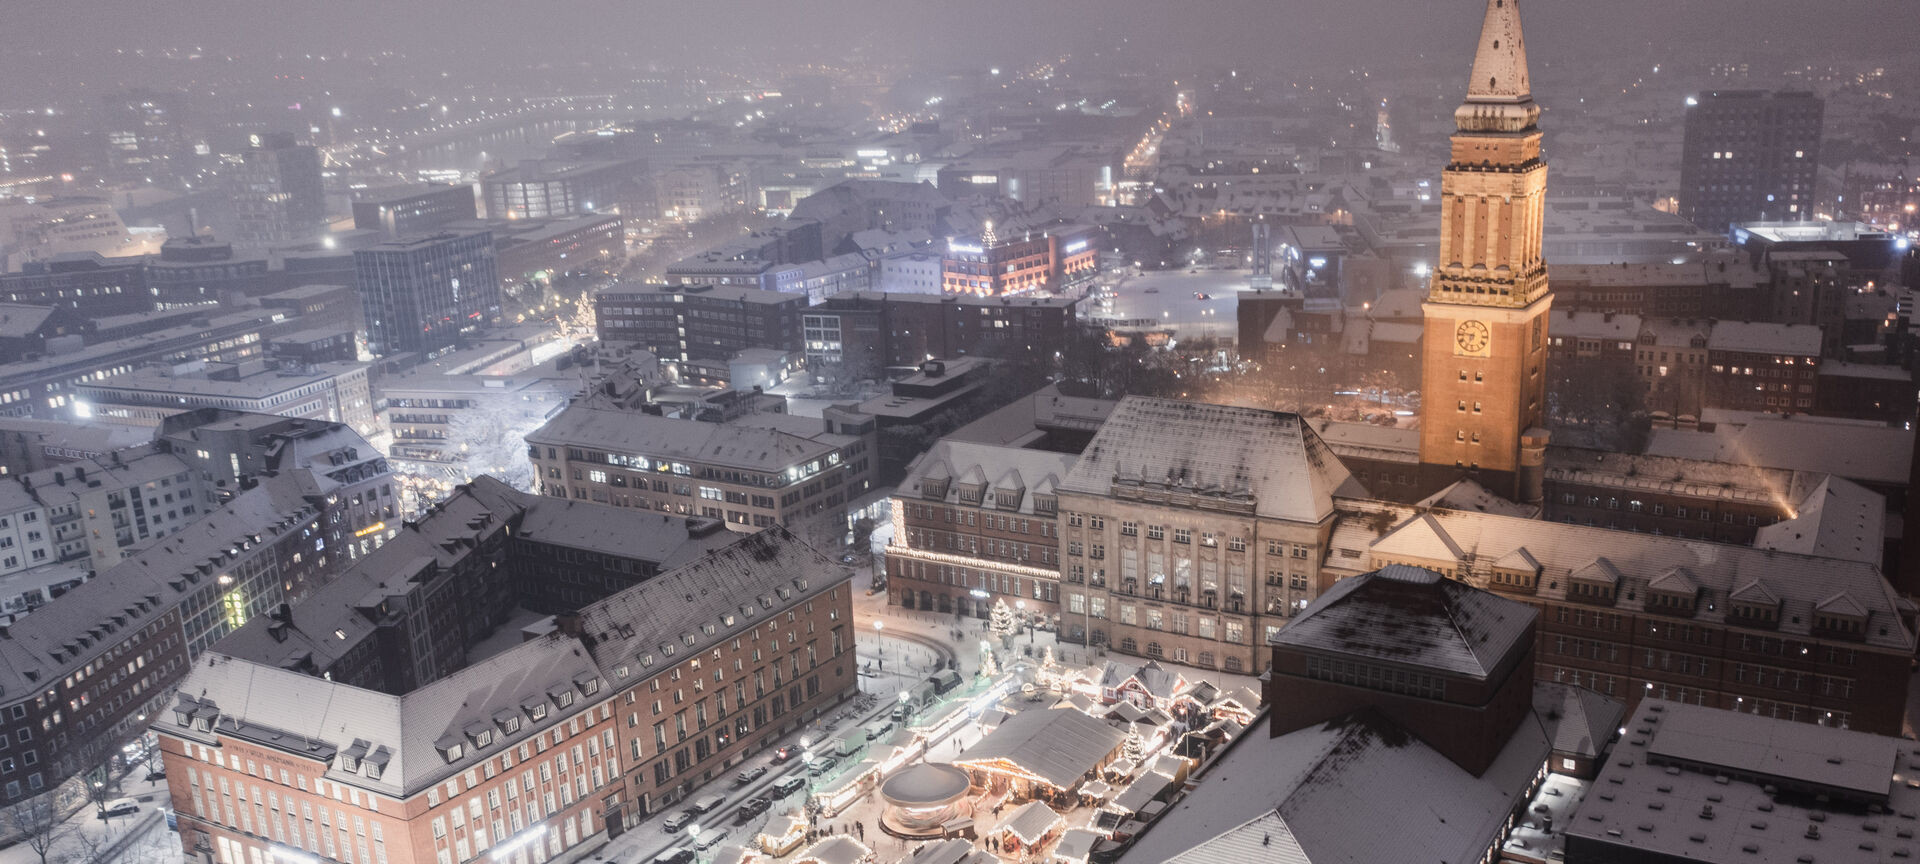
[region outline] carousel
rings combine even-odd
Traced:
[[[966,771],[950,764],[922,762],[905,767],[881,784],[879,794],[886,806],[880,820],[882,829],[902,839],[936,839],[944,836],[945,826],[957,817],[968,815],[959,812],[970,786],[970,777]]]

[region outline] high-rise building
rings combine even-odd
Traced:
[[[1684,134],[1679,214],[1707,231],[1724,232],[1734,223],[1753,221],[1801,221],[1810,220],[1822,130],[1823,101],[1810,92],[1714,91],[1689,98]]]
[[[236,244],[254,247],[311,241],[325,232],[327,222],[319,152],[314,146],[297,144],[290,133],[253,134],[229,188],[234,218]]]
[[[437,235],[386,242],[354,253],[371,352],[382,355],[404,352],[429,352],[453,346],[461,335],[484,327],[500,314],[500,289],[491,231],[485,230],[443,232]]]
[[[1465,102],[1455,112],[1457,128],[1441,183],[1442,221],[1438,253],[1424,310],[1423,413],[1419,451],[1424,475],[1439,485],[1463,472],[1513,500],[1538,501],[1546,438],[1544,431],[1546,319],[1552,301],[1542,249],[1546,169],[1541,157],[1540,107],[1532,102],[1518,4],[1489,0]]]
[[[441,185],[421,185],[378,191],[355,200],[351,206],[355,229],[382,231],[391,238],[428,232],[458,221],[477,219],[478,214],[476,193],[471,184]]]

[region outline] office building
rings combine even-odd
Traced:
[[[1813,217],[1815,185],[1822,134],[1824,101],[1810,92],[1711,91],[1688,98],[1682,150],[1679,214],[1705,230],[1722,234],[1738,223],[1757,221],[1810,221]]]
[[[368,333],[369,349],[378,356],[407,352],[426,354],[455,346],[464,336],[489,327],[500,315],[500,286],[491,231],[481,230],[443,232],[433,235],[386,242],[353,252]]]
[[[260,248],[278,244],[301,243],[319,238],[326,230],[327,218],[319,152],[315,146],[297,144],[292,134],[272,133],[250,135],[249,145],[242,153],[242,164],[230,170],[228,190],[234,217],[234,242],[245,247]]]
[[[1032,292],[1060,292],[1085,279],[1093,277],[1098,265],[1099,229],[1084,225],[1054,225],[1043,228],[1036,237],[1032,230],[999,234],[989,222],[977,242],[949,241],[943,261],[941,286],[946,293],[995,297]]]
[[[153,427],[169,416],[195,408],[210,407],[347,424],[364,436],[373,436],[376,425],[366,363],[329,363],[316,366],[286,365],[271,367],[262,359],[237,364],[187,364],[183,367],[148,366],[78,386],[74,394],[91,416],[103,422]]]
[[[355,229],[381,232],[389,238],[397,239],[402,237],[433,232],[452,223],[478,218],[476,193],[472,184],[423,185],[375,190],[357,197],[351,206]]]
[[[816,540],[823,536],[838,539],[844,528],[844,506],[870,489],[874,458],[871,435],[837,432],[834,422],[765,414],[731,423],[711,423],[654,416],[644,413],[573,405],[526,438],[539,492],[603,504],[723,520],[735,531],[751,531],[778,523]],[[793,429],[802,423],[808,427],[803,435]]]
[[[808,302],[804,295],[737,286],[705,285],[664,286],[618,284],[594,295],[597,332],[602,342],[632,342],[663,360],[727,360],[745,349],[796,351],[801,348],[801,321]]]

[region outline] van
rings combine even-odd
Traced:
[[[701,815],[716,809],[724,803],[724,797],[720,795],[708,795],[694,801],[690,806],[690,811]]]
[[[949,669],[934,674],[926,680],[933,685],[937,694],[944,695],[956,688],[963,682],[957,671]]]

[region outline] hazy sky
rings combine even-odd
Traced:
[[[621,46],[674,61],[721,51],[808,61],[863,45],[896,45],[899,53],[941,63],[1029,56],[1057,45],[1084,49],[1127,37],[1198,57],[1278,57],[1306,64],[1383,65],[1404,54],[1469,51],[1483,0],[807,0],[169,0],[6,0],[0,4],[0,40],[83,57],[122,48],[201,45],[224,53],[254,46],[304,53],[397,48],[459,52],[505,65],[514,60],[564,62],[579,49]],[[1536,55],[1568,57],[1642,50],[1649,41],[1677,51],[1691,45],[1772,47],[1797,55],[1857,42],[1868,52],[1911,51],[1920,40],[1920,6],[1904,0],[1525,0],[1529,43]]]

